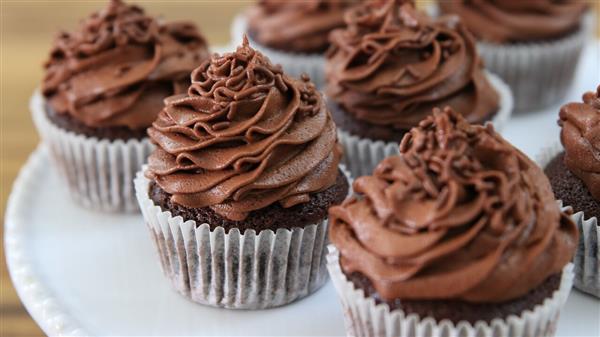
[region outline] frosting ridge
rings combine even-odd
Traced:
[[[381,297],[387,300],[399,299],[432,300],[451,299],[485,303],[502,302],[522,296],[543,282],[549,276],[560,272],[573,256],[578,234],[574,223],[559,210],[547,179],[540,168],[496,133],[490,124],[483,126],[471,125],[460,115],[447,108],[442,112],[437,108],[433,114],[407,133],[400,145],[400,155],[383,159],[372,175],[356,179],[353,188],[358,195],[330,209],[330,239],[340,252],[340,263],[345,273],[360,272],[368,278]]]
[[[539,0],[533,1],[511,0],[496,1],[486,0],[473,1],[459,0],[438,1],[442,12],[456,14],[460,16],[470,30],[479,38],[486,41],[498,43],[531,41],[558,38],[576,30],[579,26],[583,15],[587,8],[585,1],[569,1]]]
[[[46,72],[42,86],[42,91],[52,109],[58,114],[68,114],[85,125],[92,127],[109,127],[124,126],[135,130],[147,128],[156,117],[165,97],[182,92],[189,84],[187,77],[192,70],[208,56],[206,42],[192,23],[180,22],[162,23],[144,13],[140,7],[127,5],[119,0],[112,0],[104,10],[94,13],[81,22],[79,29],[71,33],[63,32],[57,36],[49,59],[45,65]]]
[[[596,200],[600,201],[600,85],[595,92],[588,92],[583,95],[583,102],[579,103],[575,102],[569,103],[561,107],[559,115],[559,124],[562,128],[561,133],[561,141],[565,150],[565,164],[569,170],[583,181],[590,192]]]
[[[334,102],[357,119],[376,125],[384,125],[406,130],[414,126],[431,113],[432,108],[439,106],[450,106],[464,113],[466,118],[472,123],[482,123],[490,118],[498,109],[499,97],[484,75],[483,68],[472,37],[465,27],[454,17],[431,18],[417,10],[413,2],[404,0],[370,1],[347,10],[345,18],[347,28],[334,30],[330,36],[332,47],[328,50],[326,66],[327,94]]]
[[[323,53],[329,46],[327,37],[330,31],[344,25],[343,14],[344,10],[354,4],[356,0],[315,0],[293,1],[262,0],[247,10],[247,14],[249,35],[258,43],[276,49],[302,53]]]
[[[170,195],[173,202],[192,208],[208,207],[229,220],[243,220],[250,212],[278,202],[285,208],[310,201],[310,194],[324,190],[333,185],[337,177],[341,150],[337,142],[336,129],[321,96],[307,77],[297,80],[286,76],[279,65],[272,65],[266,57],[250,47],[246,38],[243,44],[233,53],[214,55],[193,72],[187,94],[170,97],[166,101],[166,105],[148,132],[151,140],[159,146],[149,158],[148,176]]]

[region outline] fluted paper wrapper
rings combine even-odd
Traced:
[[[420,317],[415,314],[407,314],[398,309],[390,311],[388,304],[376,304],[374,299],[365,296],[363,290],[355,288],[353,283],[347,279],[339,264],[339,253],[334,246],[329,245],[329,252],[327,256],[327,267],[334,286],[340,298],[345,318],[346,328],[348,336],[431,337],[460,336],[465,337],[531,337],[550,336],[554,335],[560,311],[567,299],[572,285],[573,273],[573,266],[569,263],[563,270],[560,287],[554,292],[552,297],[545,300],[543,304],[538,305],[532,310],[527,310],[518,315],[512,315],[504,319],[498,318],[489,323],[482,321],[472,324],[467,321],[462,321],[455,324],[448,320],[437,321],[431,317]]]
[[[600,298],[600,249],[598,248],[600,235],[600,229],[596,216],[585,215],[583,211],[580,211],[569,205],[563,205],[562,201],[558,200],[559,205],[563,211],[571,210],[575,213],[571,215],[571,219],[576,223],[579,233],[579,243],[573,259],[575,277],[574,280],[574,286],[579,290]],[[556,143],[542,150],[537,159],[539,165],[544,168],[558,155],[564,150],[560,143]]]
[[[57,165],[68,185],[73,200],[87,208],[103,211],[118,212],[132,212],[138,210],[138,204],[136,200],[133,182],[136,173],[146,161],[153,147],[149,139],[121,141],[101,140],[62,129],[49,120],[45,111],[44,100],[40,92],[36,91],[29,102],[34,122],[44,144],[49,148],[52,160]]]
[[[486,69],[498,75],[509,85],[513,92],[516,112],[536,111],[560,102],[567,93],[573,82],[582,49],[590,37],[591,26],[593,26],[593,18],[591,14],[584,17],[580,29],[566,37],[553,41],[534,43],[497,44],[481,42],[477,44],[480,55],[484,62]]]
[[[272,63],[281,65],[286,74],[296,78],[300,78],[302,74],[306,73],[318,89],[324,88],[325,81],[324,72],[325,59],[323,54],[313,53],[295,53],[276,50],[260,44],[247,35],[250,45],[261,52],[269,58]],[[233,48],[241,44],[243,35],[247,33],[247,23],[243,13],[234,18],[231,30],[232,36]]]
[[[357,177],[371,174],[379,162],[385,158],[392,155],[398,154],[398,142],[393,142],[377,141],[357,136],[338,128],[338,138],[344,149],[344,155],[341,160],[351,173],[353,177]],[[513,102],[511,90],[499,77],[493,74],[485,73],[491,84],[498,93],[500,97],[500,102],[499,109],[491,121],[497,131],[501,131],[510,118],[513,108]]]
[[[212,230],[209,224],[198,224],[192,220],[185,221],[181,216],[172,216],[170,212],[164,211],[148,197],[149,181],[142,172],[139,172],[135,180],[137,196],[144,219],[152,237],[160,259],[163,272],[177,292],[195,302],[206,305],[235,309],[261,309],[280,306],[305,297],[320,288],[328,279],[325,263],[327,239],[327,220],[301,228],[254,231],[249,229],[242,233],[237,229],[231,229],[227,234],[224,228],[219,226]],[[342,168],[350,184],[349,174]]]

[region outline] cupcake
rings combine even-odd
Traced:
[[[321,0],[299,1],[283,1],[261,0],[235,19],[232,29],[233,41],[239,42],[246,33],[252,45],[269,57],[273,63],[281,64],[286,72],[291,76],[299,77],[304,73],[308,74],[317,87],[322,87],[324,81],[323,72],[325,52],[329,46],[328,35],[331,31],[344,25],[343,16],[345,10],[357,2],[357,0]]]
[[[341,131],[340,138],[345,154],[345,163],[354,176],[370,174],[376,165],[385,157],[397,153],[398,143],[408,130],[430,114],[434,107],[448,105],[463,113],[468,122],[482,124],[490,120],[498,127],[508,119],[512,105],[511,92],[497,77],[485,72],[476,50],[473,38],[456,17],[445,17],[433,19],[418,11],[412,1],[393,0],[383,1],[374,0],[350,9],[345,13],[346,27],[332,32],[330,38],[332,46],[328,52],[326,60],[326,93],[333,118]]]
[[[135,180],[138,201],[161,260],[164,273],[178,292],[195,302],[218,307],[242,309],[257,309],[284,305],[316,291],[327,279],[325,260],[327,213],[328,207],[341,203],[348,193],[348,179],[338,166],[342,153],[336,138],[336,128],[320,94],[305,76],[302,80],[290,77],[246,41],[234,52],[213,56],[191,73],[191,85],[186,94],[171,96],[148,132],[156,148],[149,158],[148,164]]]
[[[576,226],[557,206],[549,182],[539,167],[495,132],[491,124],[485,126],[471,125],[460,115],[447,108],[443,112],[438,109],[406,134],[400,145],[400,154],[386,158],[377,167],[372,175],[356,178],[353,188],[357,195],[346,200],[342,205],[331,208],[329,235],[333,245],[328,256],[328,269],[341,299],[350,336],[553,336],[560,309],[566,300],[572,284],[572,265],[568,264],[574,252],[578,237]]]
[[[488,69],[502,77],[509,85],[513,91],[516,111],[524,111],[539,110],[560,102],[571,86],[582,48],[589,35],[591,17],[585,15],[588,11],[586,2],[578,0],[557,1],[551,0],[529,1],[491,1],[444,0],[438,2],[441,12],[459,15],[464,23],[479,41],[478,47]]]
[[[146,128],[150,126],[160,111],[163,99],[174,94],[184,92],[189,84],[189,73],[208,56],[206,43],[193,24],[181,22],[163,23],[145,14],[143,9],[114,0],[104,10],[94,13],[81,22],[79,29],[70,33],[62,32],[57,37],[45,67],[46,73],[39,93],[32,98],[31,107],[37,129],[67,181],[74,200],[90,208],[107,211],[132,211],[137,209],[133,183],[133,178],[151,151],[151,144],[146,134]]]
[[[561,145],[557,145],[544,151],[540,162],[545,168],[545,172],[549,179],[556,197],[565,207],[569,205],[576,214],[572,217],[578,226],[581,239],[574,259],[575,269],[574,287],[600,298],[600,252],[598,245],[600,234],[600,228],[597,220],[600,215],[600,159],[597,154],[600,145],[598,141],[600,133],[600,85],[596,91],[584,94],[582,103],[568,103],[561,108],[559,123],[561,127]]]

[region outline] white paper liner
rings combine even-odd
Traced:
[[[386,142],[379,140],[375,141],[370,139],[357,136],[338,128],[338,138],[344,149],[344,155],[342,159],[343,164],[349,169],[353,177],[357,177],[366,175],[370,175],[379,162],[385,158],[399,153],[398,146],[400,145],[396,142]],[[486,75],[491,84],[499,94],[500,98],[500,106],[498,111],[491,121],[496,131],[500,132],[507,123],[513,110],[513,102],[511,90],[498,76],[486,72]]]
[[[579,233],[579,243],[573,260],[575,277],[574,282],[574,286],[579,290],[600,298],[600,251],[599,247],[600,229],[596,216],[586,216],[583,211],[578,210],[569,205],[563,205],[562,200],[557,201],[563,211],[570,210],[577,212],[570,216],[577,225]],[[558,142],[543,149],[538,156],[537,161],[540,167],[544,168],[558,155],[563,151],[562,145]]]
[[[125,142],[121,140],[111,141],[86,136],[62,129],[49,120],[45,111],[44,100],[40,92],[36,90],[30,101],[30,108],[35,124],[44,144],[48,146],[52,159],[67,182],[73,199],[78,203],[88,208],[102,211],[119,212],[132,212],[138,210],[133,183],[133,179],[136,173],[146,161],[153,147],[148,139],[138,140],[132,139]]]
[[[415,314],[406,314],[400,309],[390,311],[388,304],[376,304],[373,298],[365,297],[363,290],[355,288],[353,283],[347,279],[339,264],[339,251],[332,245],[328,245],[329,252],[327,256],[327,267],[334,286],[340,298],[344,313],[347,333],[350,336],[431,337],[457,336],[468,337],[498,337],[553,336],[560,311],[567,299],[572,285],[573,273],[573,265],[568,263],[563,270],[560,287],[554,292],[552,297],[545,300],[543,304],[537,305],[532,311],[526,310],[518,316],[512,315],[504,319],[495,319],[490,322],[482,321],[472,324],[467,321],[462,321],[455,324],[448,320],[437,321],[431,317],[422,318]]]
[[[207,223],[197,226],[194,220],[185,221],[181,216],[173,217],[169,211],[164,211],[151,200],[148,195],[150,181],[143,175],[145,168],[136,175],[135,183],[137,196],[144,219],[150,232],[161,261],[162,269],[176,291],[191,300],[206,305],[235,309],[262,309],[284,305],[309,295],[321,287],[328,279],[325,262],[327,239],[327,220],[301,228],[269,230],[256,231],[249,229],[242,233],[237,229],[231,229],[227,234],[224,228],[219,226],[212,231]],[[351,179],[344,166],[339,166],[348,180],[351,194]]]
[[[324,71],[325,59],[323,54],[319,54],[313,53],[309,54],[305,53],[295,53],[280,51],[267,47],[255,41],[248,35],[250,46],[260,51],[269,58],[272,63],[277,64],[281,64],[286,74],[299,79],[303,73],[307,73],[311,80],[319,89],[324,88],[325,80]],[[246,33],[247,21],[243,14],[239,14],[234,19],[231,30],[233,44],[234,48],[242,44],[242,35]]]
[[[591,28],[593,24],[593,16],[591,12],[583,18],[580,30],[556,41],[533,43],[505,44],[497,44],[482,42],[478,42],[477,46],[486,68],[491,72],[497,74],[509,85],[513,92],[516,112],[536,111],[561,102],[571,86],[574,78],[582,49],[586,41],[589,41]]]

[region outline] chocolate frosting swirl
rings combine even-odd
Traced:
[[[586,2],[578,0],[571,1],[567,0],[504,0],[500,1],[486,0],[446,0],[438,2],[443,13],[458,14],[473,34],[483,40],[496,43],[502,43],[544,40],[558,38],[576,30],[580,25],[582,17],[587,8]]]
[[[561,133],[561,141],[565,150],[565,164],[569,170],[583,181],[590,192],[596,200],[600,201],[600,85],[595,92],[588,92],[583,95],[583,103],[568,103],[561,108],[559,116],[559,124],[562,128]]]
[[[496,133],[490,123],[485,126],[469,125],[462,116],[446,108],[443,113],[438,109],[405,136],[400,145],[400,154],[384,159],[371,176],[359,177],[354,184],[354,191],[360,195],[330,209],[330,239],[341,253],[341,265],[345,273],[360,272],[368,278],[382,298],[387,300],[400,299],[451,299],[485,303],[502,302],[522,296],[543,282],[549,276],[559,272],[572,257],[578,237],[575,224],[559,210],[547,179],[540,168]]]
[[[352,5],[357,0],[307,0],[299,1],[261,0],[247,11],[248,27],[249,34],[255,41],[265,46],[281,50],[300,53],[322,53],[329,47],[328,36],[329,32],[344,25],[343,16],[344,10]]]
[[[150,126],[162,106],[163,99],[175,93],[184,92],[189,84],[187,75],[208,56],[206,42],[191,23],[177,22],[164,24],[146,15],[142,9],[136,6],[129,6],[118,0],[112,0],[106,9],[93,14],[82,22],[78,30],[72,33],[63,32],[56,38],[50,57],[45,66],[46,75],[43,81],[42,90],[52,109],[59,114],[68,114],[89,127],[111,127],[122,126],[137,130]]]
[[[166,101],[166,106],[148,131],[151,140],[159,146],[150,157],[148,174],[163,190],[172,195],[171,200],[177,204],[194,208],[208,207],[229,220],[243,220],[250,212],[278,202],[285,208],[310,201],[310,194],[324,190],[336,183],[341,150],[337,142],[335,126],[321,96],[307,77],[297,80],[283,74],[280,66],[273,66],[265,56],[251,48],[246,39],[234,54],[215,55],[191,74],[192,83],[187,94],[170,97]]]
[[[471,123],[484,123],[498,110],[499,97],[484,75],[481,62],[472,37],[455,17],[430,18],[416,10],[412,1],[390,0],[386,1],[372,1],[347,11],[345,18],[348,28],[333,31],[330,36],[332,47],[328,52],[326,65],[327,93],[332,100],[357,119],[376,125],[384,125],[406,130],[414,126],[431,113],[433,107],[447,105],[462,112]]]

